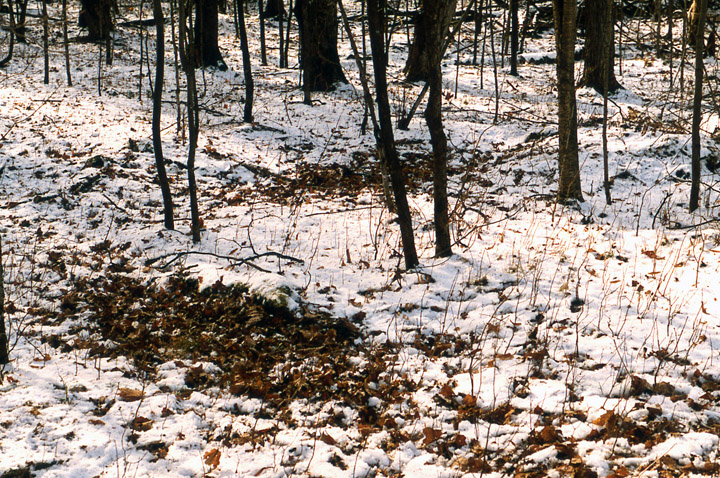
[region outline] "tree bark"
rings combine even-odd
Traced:
[[[282,13],[284,17],[284,0],[267,0],[263,14],[262,12],[263,18],[274,18]]]
[[[691,162],[691,187],[689,205],[689,209],[691,212],[695,210],[699,207],[699,197],[701,173],[700,150],[701,150],[700,127],[702,117],[703,62],[704,34],[708,5],[708,0],[696,0],[696,8],[695,12],[697,17],[695,35],[695,80],[692,124],[691,141],[692,155]]]
[[[18,7],[17,18],[15,22],[15,35],[17,42],[22,44],[26,43],[26,34],[27,30],[26,25],[26,18],[28,0],[19,0],[17,7]]]
[[[403,71],[406,76],[406,80],[412,82],[423,81],[427,81],[431,67],[427,53],[428,41],[426,31],[426,10],[424,2],[420,2],[419,10],[416,13],[414,21],[414,34],[412,43],[409,50],[405,66]],[[434,1],[430,0],[429,3],[434,3]]]
[[[245,87],[245,100],[243,122],[250,123],[253,119],[252,113],[254,93],[254,84],[252,74],[252,68],[245,21],[244,6],[240,0],[236,0],[236,4],[238,21],[238,25],[240,36],[243,64]]]
[[[580,84],[594,89],[599,93],[603,94],[605,74],[608,74],[608,92],[615,92],[622,87],[614,75],[614,65],[615,51],[613,17],[612,11],[613,0],[594,0],[585,3],[586,33],[586,39],[583,53],[584,71]]]
[[[0,61],[0,68],[5,67],[11,60],[13,56],[16,33],[16,25],[14,19],[14,7],[11,0],[9,0],[8,5],[9,13],[8,11],[9,25],[9,38],[8,51],[6,55]]]
[[[227,66],[224,61],[218,45],[218,0],[196,0],[196,12],[194,38],[195,51],[197,52],[196,65],[202,67],[216,67],[222,71],[227,70]]]
[[[517,64],[518,58],[519,34],[518,6],[519,0],[510,0],[509,6],[510,10],[510,22],[511,26],[510,30],[510,74],[514,76],[518,76]]]
[[[164,22],[161,0],[153,0],[153,12],[156,29],[156,71],[153,95],[152,128],[153,148],[158,179],[162,194],[164,207],[164,224],[166,229],[174,230],[173,204],[172,197],[165,166],[162,145],[161,129],[162,101],[164,85],[164,72],[165,64],[164,59],[165,51]]]
[[[187,106],[188,132],[189,138],[187,168],[191,213],[191,231],[193,242],[197,244],[200,240],[201,227],[197,194],[197,186],[194,167],[197,144],[199,133],[199,114],[197,88],[195,74],[195,56],[192,51],[194,43],[193,30],[188,26],[191,16],[192,0],[179,0],[179,50],[182,67],[186,76],[187,90]]]
[[[2,247],[2,237],[0,237],[0,366],[9,363],[8,337],[5,322],[5,306],[4,283],[4,275]]]
[[[330,91],[337,82],[347,83],[340,62],[337,47],[337,33],[338,25],[336,0],[297,0],[295,8],[295,15],[298,21],[300,37],[300,61],[303,74],[303,83],[309,91]]]
[[[446,257],[452,254],[449,224],[447,188],[447,158],[448,154],[447,139],[443,128],[441,106],[442,108],[442,70],[441,65],[443,53],[443,46],[456,5],[456,0],[438,0],[431,2],[426,2],[423,18],[424,22],[423,28],[425,32],[427,41],[426,55],[429,63],[428,80],[429,90],[428,103],[425,112],[425,118],[430,135],[433,152],[433,179],[434,217],[436,237],[436,257]]]
[[[559,179],[557,198],[559,202],[565,202],[569,200],[583,200],[580,180],[577,133],[577,117],[574,76],[574,51],[576,36],[576,23],[577,5],[576,0],[553,0],[553,6],[557,59],[556,63],[557,71],[559,151],[558,163]]]
[[[260,36],[261,58],[261,64],[265,67],[267,64],[266,44],[265,37],[265,26],[264,15],[262,9],[262,0],[258,0],[258,19],[260,26]],[[241,1],[237,0],[235,1]]]
[[[81,9],[79,17],[79,26],[88,28],[88,33],[87,40],[94,41],[107,40],[114,29],[115,28],[113,14],[117,12],[117,4],[115,0],[81,0]]]
[[[402,170],[395,146],[391,114],[387,90],[387,81],[385,47],[384,43],[386,24],[385,10],[386,6],[386,0],[368,0],[367,7],[370,40],[373,59],[378,111],[378,121],[380,125],[380,131],[376,133],[376,140],[378,144],[378,154],[381,160],[387,167],[390,177],[398,218],[398,223],[400,228],[406,269],[411,269],[419,265],[414,239],[412,225],[412,220],[406,195],[405,182]]]

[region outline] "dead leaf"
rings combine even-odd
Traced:
[[[630,396],[638,396],[643,394],[652,392],[652,388],[648,381],[642,378],[635,375],[631,375]]]
[[[219,465],[221,456],[221,452],[216,448],[214,448],[204,453],[203,458],[205,464],[213,469],[217,468]]]
[[[592,422],[594,424],[601,427],[606,427],[610,421],[611,422],[615,417],[615,412],[611,410],[606,412]]]
[[[451,387],[449,383],[445,383],[442,387],[439,392],[440,393],[438,394],[447,399],[451,399],[453,395],[453,388]]]
[[[105,425],[105,422],[101,420],[92,418],[87,421],[91,424],[101,426]]]
[[[627,468],[623,466],[619,466],[614,472],[609,475],[608,474],[608,478],[624,478],[630,476],[630,472]]]
[[[151,429],[154,421],[145,417],[139,416],[133,419],[130,425],[132,430],[139,431],[147,431]]]
[[[325,443],[332,446],[336,445],[336,440],[326,432],[323,432],[320,436],[320,440]]]
[[[139,390],[128,388],[119,388],[118,392],[118,396],[119,400],[129,402],[137,401],[143,399],[143,392]]]
[[[442,436],[442,430],[436,430],[430,427],[424,427],[423,433],[425,437],[423,442],[423,446],[427,446],[433,442],[441,438]]]
[[[457,448],[462,447],[467,445],[467,439],[465,435],[457,433],[453,438],[453,443]]]
[[[475,407],[477,403],[477,399],[474,395],[467,394],[463,397],[462,402],[462,404],[467,407]]]
[[[657,251],[649,250],[644,250],[643,249],[642,254],[654,260],[662,260],[665,258],[663,257],[659,257],[656,252]]]
[[[546,426],[540,431],[539,436],[541,443],[546,444],[556,443],[561,439],[560,434],[557,429],[553,426]]]

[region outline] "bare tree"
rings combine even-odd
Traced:
[[[193,0],[179,0],[179,53],[182,66],[186,77],[187,87],[187,112],[188,134],[189,138],[187,168],[191,213],[191,230],[193,242],[200,242],[200,233],[201,227],[197,195],[197,187],[194,168],[199,130],[199,110],[197,88],[195,73],[196,63],[195,63],[193,31],[189,24],[192,20]]]
[[[196,66],[215,67],[221,70],[227,70],[227,66],[224,61],[218,45],[218,0],[195,0],[196,6],[196,11],[194,37],[195,52],[197,53]]]
[[[14,18],[14,9],[13,5],[12,0],[8,0],[8,5],[9,31],[8,50],[6,56],[0,60],[0,68],[6,66],[11,60],[13,56],[16,33],[15,33],[17,29]]]
[[[88,33],[87,40],[92,41],[104,40],[108,39],[115,26],[114,21],[114,15],[119,10],[115,0],[81,0],[81,9],[79,17],[79,26],[88,28]]]
[[[553,6],[557,60],[558,120],[559,142],[559,155],[558,159],[559,177],[557,196],[558,201],[563,202],[574,199],[583,200],[580,180],[578,151],[577,128],[577,117],[574,76],[574,52],[576,37],[577,0],[553,0]]]
[[[699,207],[699,195],[701,174],[700,151],[701,147],[700,132],[700,125],[702,118],[703,63],[704,43],[704,33],[708,7],[708,0],[695,0],[695,13],[696,17],[695,32],[695,80],[692,124],[691,141],[692,155],[691,162],[691,187],[689,205],[689,209],[691,212],[695,210]]]
[[[443,129],[442,116],[442,70],[441,63],[444,50],[443,45],[456,5],[456,0],[439,0],[424,3],[423,27],[426,37],[426,54],[428,61],[428,80],[429,90],[428,103],[425,112],[425,119],[429,130],[433,152],[433,174],[434,216],[436,239],[436,257],[449,257],[452,253],[449,225],[447,187],[447,160],[448,152],[447,139]]]
[[[601,94],[604,88],[604,81],[607,74],[608,91],[613,92],[622,87],[616,78],[614,72],[615,44],[614,39],[613,12],[612,14],[613,0],[594,0],[585,3],[586,40],[583,52],[584,72],[580,84],[594,89]]]
[[[161,132],[162,101],[164,85],[165,51],[165,42],[164,29],[165,23],[162,8],[161,0],[153,0],[153,11],[156,30],[156,68],[155,83],[153,93],[152,130],[153,148],[158,179],[162,193],[164,208],[164,224],[167,229],[174,230],[173,204],[171,192],[164,162]]]
[[[510,74],[514,76],[518,76],[517,64],[518,58],[519,34],[519,25],[518,14],[519,0],[509,0],[510,18],[510,69]]]
[[[337,46],[337,32],[338,28],[336,0],[297,0],[295,8],[295,15],[298,21],[300,36],[300,61],[303,74],[303,84],[307,91],[329,91],[336,82],[348,83],[341,68]]]
[[[244,6],[241,0],[237,0],[236,3],[238,23],[238,30],[241,43],[245,88],[245,100],[243,120],[248,123],[252,122],[252,113],[254,93],[254,84],[252,74],[252,69],[245,21]]]
[[[267,55],[266,51],[265,30],[265,23],[263,11],[262,0],[258,0],[258,18],[260,29],[260,35],[261,57],[261,64],[265,67],[267,64]],[[236,0],[236,2],[240,2],[242,0]]]
[[[5,306],[4,283],[4,275],[2,247],[2,238],[0,235],[0,365],[9,363],[8,339],[7,335],[7,331],[5,323]]]
[[[427,81],[430,68],[429,59],[427,55],[428,40],[426,33],[426,28],[427,22],[425,18],[426,14],[425,2],[420,1],[419,9],[414,16],[414,33],[413,40],[410,46],[405,66],[403,71],[406,76],[406,80],[411,82],[420,81]],[[428,5],[435,2],[429,1]]]
[[[386,165],[390,177],[401,234],[406,269],[411,269],[419,265],[414,239],[412,225],[412,220],[406,195],[405,182],[400,162],[396,151],[387,87],[386,57],[385,48],[386,16],[385,12],[387,4],[385,0],[368,0],[367,7],[370,40],[373,60],[376,91],[376,98],[378,109],[378,119],[380,131],[376,133],[377,149],[382,163]]]

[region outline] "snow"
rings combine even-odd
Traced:
[[[253,125],[243,124],[241,60],[230,17],[221,16],[222,46],[230,71],[198,73],[204,94],[197,172],[204,230],[200,245],[191,243],[184,164],[187,145],[176,130],[174,75],[167,74],[163,124],[164,150],[177,209],[177,231],[162,229],[162,202],[149,149],[151,109],[146,71],[139,81],[137,30],[119,27],[114,65],[104,66],[98,93],[97,45],[71,43],[74,87],[66,87],[59,41],[51,50],[51,85],[43,85],[37,24],[31,24],[29,45],[17,45],[14,60],[0,74],[0,219],[7,300],[18,309],[9,315],[12,363],[0,371],[0,474],[28,466],[36,477],[152,476],[371,477],[513,476],[530,465],[554,477],[571,461],[539,433],[550,425],[558,430],[557,442],[577,448],[577,458],[603,478],[622,466],[649,478],[674,460],[694,477],[706,463],[718,463],[718,386],[720,235],[718,228],[718,175],[704,168],[700,211],[688,213],[690,70],[685,70],[685,91],[669,81],[667,62],[639,52],[626,37],[620,90],[609,104],[609,143],[613,204],[604,204],[600,142],[601,97],[587,88],[577,90],[584,204],[555,204],[557,135],[553,65],[521,64],[519,79],[499,68],[499,119],[493,123],[495,95],[491,59],[482,68],[461,62],[456,86],[454,52],[445,64],[444,122],[452,150],[450,186],[455,255],[434,260],[431,187],[418,171],[431,147],[421,115],[397,135],[399,150],[413,184],[409,197],[422,266],[415,271],[401,271],[399,232],[372,180],[374,139],[360,131],[363,107],[354,61],[342,60],[351,84],[314,97],[314,106],[303,105],[295,69],[277,69],[276,50],[269,50],[269,67],[253,63],[257,89]],[[182,271],[203,284],[241,284],[276,305],[299,313],[307,307],[359,325],[363,354],[348,359],[360,376],[367,373],[373,351],[389,346],[385,371],[361,383],[370,396],[363,404],[294,398],[282,413],[258,397],[238,396],[219,386],[190,390],[185,379],[192,368],[216,376],[222,369],[210,360],[169,360],[159,364],[154,375],[138,369],[112,341],[101,342],[86,311],[63,321],[61,299],[76,279],[103,276],[129,264],[129,275],[160,286]],[[422,86],[401,84],[405,30],[394,33],[390,59],[392,105],[396,114],[407,109]],[[720,117],[709,103],[704,110],[702,158],[720,157],[714,133]],[[120,355],[102,358],[79,344],[66,351],[51,344],[53,334],[72,344],[93,339]],[[526,59],[552,57],[552,37],[528,39]],[[334,195],[342,168],[348,169],[363,187]],[[221,257],[247,258],[266,252],[283,254],[258,257],[251,267]],[[254,50],[259,42],[252,8],[248,28]],[[120,389],[142,391],[141,400],[123,401]],[[717,76],[718,62],[706,59],[708,74]],[[327,180],[313,169],[317,165],[334,171]],[[132,429],[136,418],[146,418],[148,429]],[[611,411],[623,426],[602,423]],[[49,318],[39,320],[31,312],[46,308]],[[274,174],[301,184],[277,183]],[[482,471],[478,460],[486,460],[492,471]],[[65,272],[53,261],[59,252]]]

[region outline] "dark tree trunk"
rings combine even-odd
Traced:
[[[252,69],[245,21],[244,6],[240,0],[236,0],[236,4],[238,21],[238,25],[240,36],[243,64],[245,87],[245,100],[243,120],[248,123],[252,122],[252,112],[254,92],[254,84],[252,76]]]
[[[612,9],[612,0],[594,0],[585,3],[586,33],[586,40],[583,53],[584,67],[583,77],[580,81],[580,85],[593,88],[599,93],[603,94],[605,73],[607,75],[609,92],[617,91],[621,86],[614,74],[614,63],[615,54],[614,31]]]
[[[708,0],[695,0],[696,7],[695,12],[697,18],[695,28],[695,52],[696,56],[695,61],[695,79],[691,143],[692,152],[691,165],[691,187],[689,205],[689,209],[691,212],[695,210],[699,207],[699,199],[701,172],[700,151],[701,147],[700,132],[700,126],[702,118],[703,61],[704,37],[705,24],[707,15],[708,4]]]
[[[582,195],[579,171],[579,166],[577,132],[577,117],[574,76],[574,52],[576,36],[576,23],[577,5],[576,0],[553,0],[553,6],[557,60],[558,119],[559,141],[559,156],[558,160],[559,180],[557,198],[560,203],[575,199],[582,200]]]
[[[162,146],[161,128],[162,102],[164,83],[164,57],[165,53],[164,22],[161,0],[153,0],[153,11],[156,30],[156,73],[153,94],[152,128],[153,148],[158,179],[163,198],[164,210],[164,224],[167,229],[174,230],[173,205],[172,198],[164,161]]]
[[[261,58],[261,64],[265,67],[267,64],[266,44],[265,37],[265,26],[264,15],[262,11],[262,0],[258,0],[258,4],[260,31],[260,36]],[[237,0],[235,1],[241,1]]]
[[[263,14],[263,18],[274,18],[280,15],[284,16],[285,12],[284,5],[284,0],[267,0]]]
[[[378,154],[381,160],[386,166],[389,173],[397,212],[403,247],[405,265],[407,269],[411,269],[419,265],[414,239],[412,225],[412,220],[406,195],[404,176],[396,150],[387,87],[385,47],[384,43],[386,26],[385,8],[386,0],[368,0],[367,7],[369,30],[373,60],[380,131],[376,133],[376,140],[378,144]]]
[[[68,37],[67,16],[67,0],[62,0],[62,8],[63,42],[64,46],[65,66],[67,82],[67,86],[72,86],[72,81],[70,60],[69,45]]]
[[[414,29],[414,37],[408,53],[408,57],[403,71],[406,76],[406,80],[411,82],[422,81],[427,81],[431,67],[427,52],[428,42],[426,28],[427,22],[425,19],[426,16],[424,4],[420,3],[420,10],[415,14]]]
[[[15,23],[15,36],[18,43],[26,43],[26,16],[28,0],[19,0],[17,6],[18,10],[17,15],[17,20]]]
[[[7,331],[5,323],[4,276],[4,272],[2,260],[2,239],[0,236],[0,365],[9,363],[8,339],[7,335]]]
[[[518,58],[519,34],[518,7],[519,0],[510,0],[509,6],[510,10],[510,21],[511,25],[510,32],[510,74],[514,76],[518,76],[517,63]]]
[[[189,25],[191,13],[188,9],[188,2],[180,1],[179,6],[179,51],[181,62],[187,80],[187,113],[189,138],[187,168],[188,174],[188,186],[190,198],[191,216],[191,231],[193,242],[200,242],[201,227],[197,194],[197,187],[194,168],[197,143],[199,132],[199,112],[196,79],[195,74],[195,56],[192,51],[195,44],[193,37],[193,31]]]
[[[436,257],[446,257],[452,255],[448,210],[447,183],[447,160],[448,152],[447,139],[443,128],[441,106],[442,108],[442,72],[441,65],[443,53],[443,46],[456,5],[456,0],[437,0],[430,2],[425,2],[423,20],[427,43],[426,55],[429,63],[428,80],[429,90],[428,103],[425,112],[425,119],[429,130],[433,152],[433,171],[434,217],[436,237]]]
[[[336,0],[297,0],[295,8],[295,15],[298,21],[300,36],[300,60],[303,73],[303,85],[311,91],[330,91],[336,82],[348,83],[341,68],[337,47],[337,29],[338,29]]]
[[[208,67],[216,67],[223,71],[227,70],[227,66],[224,61],[218,45],[218,0],[196,0],[196,13],[194,35],[194,43],[197,54],[197,66]]]
[[[16,35],[16,25],[14,19],[14,8],[11,0],[9,0],[9,33],[9,41],[7,54],[0,61],[0,68],[5,67],[11,60],[13,56],[14,51],[14,47]]]
[[[79,26],[89,29],[87,39],[93,41],[107,40],[114,29],[114,13],[117,13],[117,4],[115,0],[81,0],[81,9],[79,17]]]

